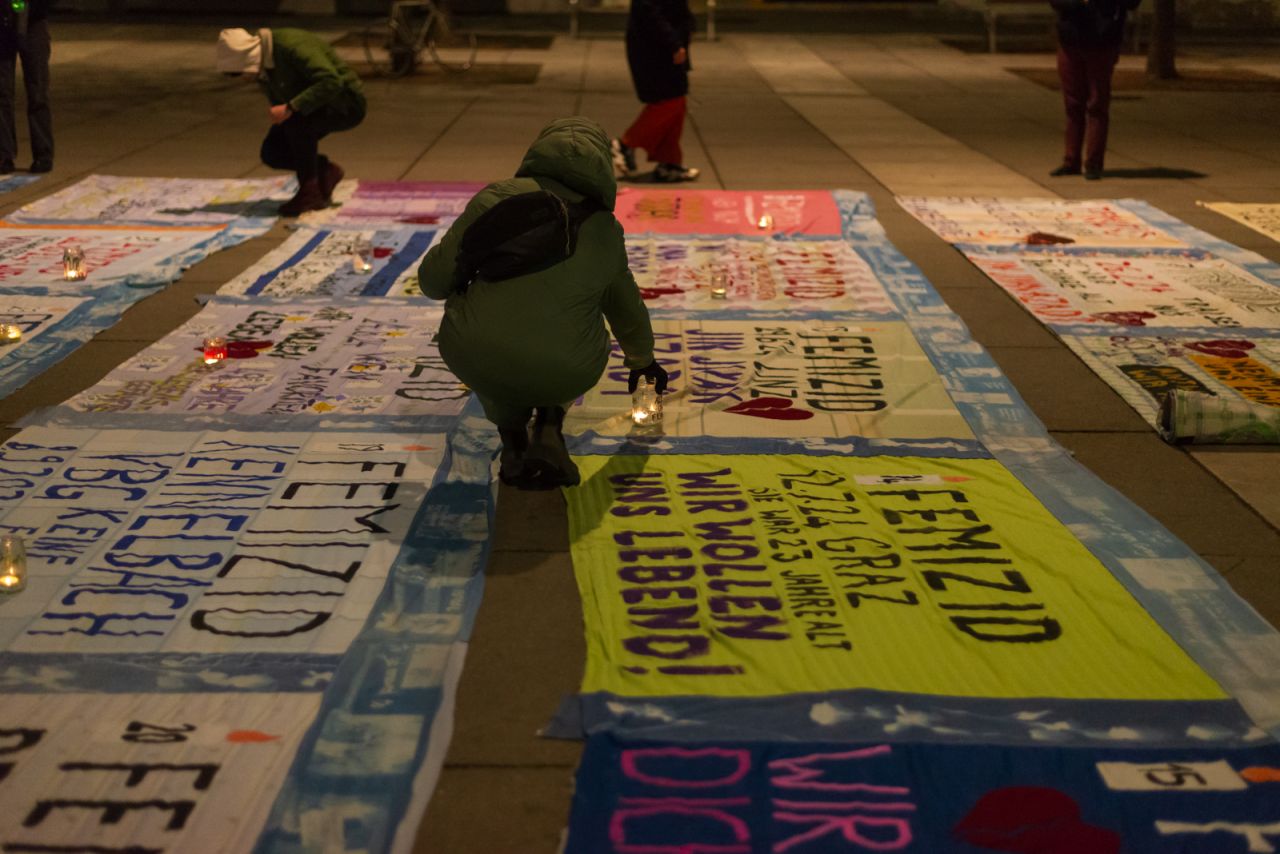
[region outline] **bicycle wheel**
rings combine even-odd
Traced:
[[[412,72],[417,64],[417,49],[414,45],[412,36],[400,22],[394,19],[388,19],[366,29],[363,34],[363,44],[366,58],[375,74],[381,76],[402,77]]]
[[[478,48],[477,38],[474,33],[467,34],[465,49],[469,52],[466,60],[459,62],[445,61],[438,52],[438,46],[434,37],[434,27],[432,37],[427,40],[426,47],[433,62],[446,70],[460,72],[469,70],[474,66]]]

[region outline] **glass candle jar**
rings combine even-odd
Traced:
[[[22,337],[22,331],[21,327],[15,324],[0,324],[0,345],[12,344],[20,341]]]
[[[64,251],[63,259],[64,281],[78,281],[86,278],[87,273],[84,250],[78,246],[69,246]]]
[[[12,535],[2,535],[0,539],[0,593],[11,592],[17,592],[25,587],[27,572],[25,550],[25,546],[21,537]]]
[[[362,235],[356,235],[353,240],[351,248],[351,261],[353,271],[360,274],[369,274],[372,270],[373,247],[370,240]]]
[[[661,423],[663,419],[663,410],[662,395],[658,394],[653,379],[647,378],[638,385],[632,397],[631,419],[636,426],[648,426]]]
[[[203,359],[206,365],[210,365],[215,364],[227,358],[228,351],[227,342],[225,338],[218,336],[215,336],[204,339],[203,344]]]
[[[774,224],[774,219],[772,215],[764,212],[759,218],[757,222],[758,228],[762,230],[768,230],[773,228]]]
[[[727,271],[722,268],[717,268],[712,270],[709,283],[710,287],[710,294],[713,299],[726,299],[729,280],[729,275]]]

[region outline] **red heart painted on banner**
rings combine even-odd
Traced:
[[[1249,340],[1216,340],[1191,342],[1183,345],[1188,349],[1212,356],[1227,358],[1247,358],[1249,350],[1254,349],[1256,345]]]
[[[269,734],[254,730],[236,730],[228,733],[225,738],[228,742],[237,743],[263,743],[278,740],[281,736]]]
[[[1072,238],[1044,232],[1034,232],[1026,237],[1025,242],[1031,245],[1043,245],[1070,244],[1076,241]]]
[[[426,214],[398,218],[397,222],[417,224],[439,224],[439,216]]]
[[[640,288],[642,299],[647,300],[657,299],[663,296],[679,294],[683,292],[680,288]]]
[[[958,838],[970,844],[994,850],[1022,854],[1116,854],[1121,851],[1121,837],[1113,831],[1086,823],[1082,820],[1078,804],[1069,795],[1054,789],[1043,787],[1009,787],[991,791],[983,796],[952,831]]]
[[[792,400],[778,397],[761,397],[755,399],[744,401],[727,408],[723,411],[731,413],[776,420],[806,420],[814,417],[814,412],[805,409],[795,408]]]
[[[1145,326],[1145,320],[1157,318],[1155,313],[1143,311],[1118,311],[1116,312],[1101,312],[1093,315],[1096,319],[1127,326]]]
[[[227,358],[240,359],[255,358],[261,350],[269,349],[274,342],[261,340],[243,341],[238,340],[227,342]]]
[[[393,253],[393,249],[389,247],[375,247],[372,254],[375,259],[380,258],[385,258],[391,256]]]

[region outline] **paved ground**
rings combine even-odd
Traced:
[[[956,253],[895,206],[893,194],[1129,196],[1145,199],[1198,227],[1280,261],[1280,246],[1195,205],[1196,200],[1280,201],[1280,147],[1274,139],[1280,92],[1123,92],[1113,106],[1113,143],[1107,166],[1124,172],[1096,184],[1046,177],[1060,154],[1059,96],[1004,69],[1053,67],[1049,54],[966,54],[926,34],[894,34],[880,21],[874,35],[726,33],[720,42],[697,45],[687,163],[703,169],[708,188],[849,188],[870,192],[891,240],[920,267],[991,352],[1062,445],[1205,556],[1272,623],[1280,622],[1279,452],[1253,449],[1187,452],[1164,445],[1130,409],[1041,326]],[[568,556],[563,502],[557,495],[502,492],[485,597],[460,690],[455,734],[441,782],[419,836],[418,850],[437,852],[553,852],[565,817],[579,746],[535,737],[563,694],[574,691],[584,663],[580,611]],[[58,150],[54,174],[3,199],[0,213],[90,173],[176,176],[249,176],[267,174],[255,157],[267,118],[258,93],[211,73],[213,40],[221,23],[117,26],[73,22],[55,24],[54,103]],[[619,39],[600,35],[579,41],[557,40],[550,49],[486,49],[479,72],[449,80],[435,73],[401,81],[369,81],[370,117],[361,128],[333,139],[326,149],[356,178],[490,180],[510,174],[538,129],[552,117],[585,113],[618,132],[636,113]],[[213,291],[287,234],[281,225],[269,235],[215,256],[128,312],[122,321],[0,407],[0,440],[22,415],[75,393],[195,312],[194,295]],[[1280,56],[1268,46],[1233,44],[1183,50],[1183,69],[1244,69],[1280,76]],[[537,83],[484,85],[511,72],[490,66],[539,64]],[[1173,181],[1161,170],[1189,170],[1204,176]],[[340,35],[347,27],[318,20],[309,25]],[[1121,65],[1138,69],[1141,59],[1126,56]]]

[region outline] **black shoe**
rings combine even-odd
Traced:
[[[47,173],[53,170],[53,159],[41,158],[33,161],[28,171],[31,173]]]
[[[529,437],[527,425],[509,427],[499,427],[499,432],[502,442],[500,457],[499,479],[505,484],[513,486],[520,486],[526,476],[524,460],[524,456],[529,446]]]
[[[635,149],[625,145],[619,138],[611,139],[611,155],[615,178],[628,177],[638,170],[635,156]]]
[[[1078,166],[1072,166],[1067,164],[1063,164],[1052,170],[1049,175],[1053,177],[1057,177],[1075,175],[1079,175],[1082,169]]]
[[[0,162],[0,174],[11,174],[16,170],[12,160],[4,160]]]
[[[1084,179],[1092,181],[1102,179],[1103,172],[1101,168],[1089,168],[1084,171]]]
[[[654,181],[661,183],[672,183],[696,180],[700,174],[700,169],[682,166],[678,164],[659,164],[654,171]]]
[[[561,486],[577,486],[580,482],[580,472],[570,456],[564,442],[562,428],[565,412],[562,407],[538,407],[536,411],[530,446],[524,458],[524,470],[529,489],[549,489]]]

